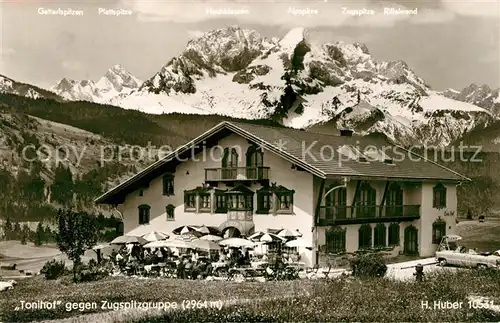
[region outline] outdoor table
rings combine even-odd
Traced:
[[[254,268],[262,268],[262,267],[267,265],[270,263],[267,261],[257,261],[255,262],[251,262],[251,266]]]
[[[264,269],[260,268],[248,267],[241,267],[237,268],[233,268],[229,269],[228,281],[229,280],[234,280],[237,274],[241,274],[245,279],[258,277],[259,275],[263,276],[264,274]]]

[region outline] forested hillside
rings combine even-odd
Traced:
[[[152,159],[137,159],[134,152],[126,149],[125,159],[107,158],[105,162],[100,161],[103,147],[112,152],[121,148],[137,145],[142,147],[168,145],[175,148],[224,120],[233,120],[264,124],[274,124],[267,120],[239,120],[218,116],[206,116],[178,114],[150,115],[141,112],[87,102],[59,102],[47,99],[33,99],[7,94],[0,94],[0,217],[9,217],[14,220],[35,220],[54,216],[57,208],[76,208],[97,213],[105,210],[97,209],[92,200],[112,186],[125,179],[158,159],[158,154]],[[499,193],[500,173],[497,168],[500,156],[494,152],[481,154],[482,162],[453,161],[439,154],[437,160],[473,179],[473,183],[465,183],[459,186],[459,210],[462,215],[470,208],[475,213],[487,212],[490,205],[494,207]],[[42,152],[36,159],[32,150],[27,151],[27,158],[23,158],[23,148],[32,144],[35,148],[48,147],[48,152]],[[55,152],[62,154],[64,160],[56,164]],[[61,147],[72,147],[74,151],[61,152]]]

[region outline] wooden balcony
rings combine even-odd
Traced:
[[[319,220],[317,225],[322,226],[327,226],[337,224],[355,224],[368,223],[391,222],[395,222],[412,221],[420,218],[420,205],[381,206],[370,206],[361,205],[357,206],[337,206],[333,207],[327,206],[321,206],[320,211]]]
[[[269,182],[269,174],[270,170],[269,167],[230,167],[226,168],[205,168],[205,182],[209,184],[217,184],[218,182],[222,182],[228,185],[234,185],[234,183],[245,183],[258,182],[262,184],[265,184]]]

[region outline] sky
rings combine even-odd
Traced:
[[[342,1],[335,0],[285,1],[256,0],[252,1],[229,1],[113,0],[109,1],[13,0],[0,0],[0,73],[15,80],[49,88],[62,78],[98,80],[112,65],[120,64],[141,80],[147,80],[172,58],[180,54],[189,40],[210,30],[235,25],[256,30],[264,36],[281,37],[294,27],[306,27],[312,40],[322,43],[338,41],[365,43],[376,61],[403,60],[435,90],[451,88],[460,89],[472,83],[486,84],[493,88],[500,87],[500,0],[477,1],[451,0],[413,1],[374,1],[370,0]],[[39,8],[83,10],[83,16],[59,16],[39,14]],[[417,9],[417,15],[383,15],[383,8]],[[98,14],[99,9],[130,9],[132,16],[107,16]],[[223,16],[207,14],[207,8],[241,10],[244,14]],[[301,16],[288,13],[289,8],[317,10],[317,15]],[[352,16],[353,10],[375,11],[374,15]]]

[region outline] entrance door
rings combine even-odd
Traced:
[[[405,229],[404,236],[404,250],[405,254],[412,255],[418,254],[418,231],[414,226],[410,226]]]
[[[241,237],[241,233],[237,228],[233,227],[228,227],[228,228],[224,230],[223,234],[223,238],[237,238]]]

